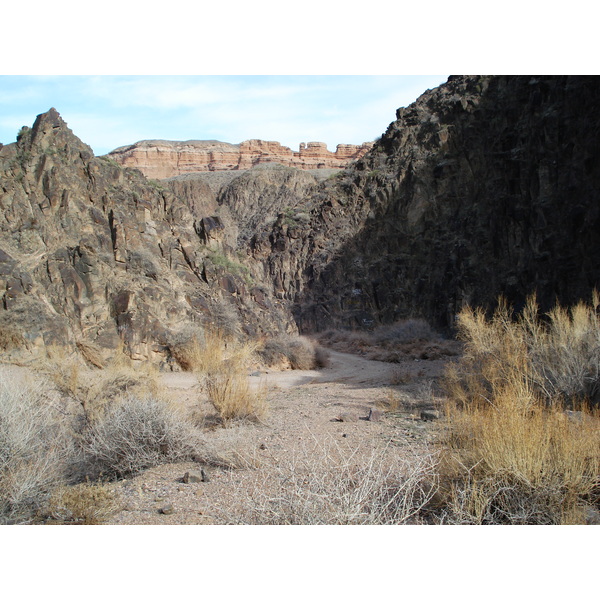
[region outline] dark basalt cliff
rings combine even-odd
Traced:
[[[593,288],[600,286],[600,78],[569,76],[456,76],[403,109],[366,156],[323,181],[304,171],[282,167],[251,169],[232,180],[213,181],[189,175],[153,183],[136,170],[121,167],[108,158],[95,158],[90,148],[75,137],[54,109],[38,117],[32,129],[23,128],[16,143],[0,147],[0,326],[3,351],[21,335],[23,351],[33,355],[51,344],[93,343],[108,355],[121,343],[134,358],[161,360],[168,356],[170,341],[197,327],[214,325],[249,335],[266,335],[282,331],[314,332],[331,326],[362,328],[411,316],[422,316],[437,326],[451,329],[456,314],[465,303],[492,307],[501,293],[518,308],[529,293],[536,292],[542,308],[589,298]]]
[[[454,77],[441,87],[425,93],[413,105],[397,111],[397,118],[367,156],[323,187],[301,237],[282,226],[275,233],[269,258],[274,273],[302,256],[301,275],[285,293],[295,301],[295,315],[302,331],[315,331],[332,325],[358,327],[418,314],[442,327],[451,327],[456,313],[466,303],[491,307],[501,293],[518,308],[529,293],[537,292],[542,308],[549,308],[557,299],[565,304],[588,298],[600,279],[600,77],[501,77]]]

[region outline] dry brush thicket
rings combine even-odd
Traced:
[[[522,313],[516,317],[503,302],[489,320],[481,310],[464,309],[457,324],[465,344],[465,356],[447,373],[448,407],[448,427],[442,472],[442,493],[446,522],[541,524],[584,523],[588,512],[598,505],[600,498],[600,420],[597,407],[599,374],[600,324],[598,316],[598,297],[596,293],[590,305],[580,303],[569,310],[558,306],[545,316],[539,315],[535,297],[531,297]]]
[[[287,460],[278,462],[275,475],[256,482],[251,490],[241,490],[242,495],[246,494],[245,524],[297,525],[352,525],[415,524],[423,522],[421,513],[434,497],[437,489],[437,453],[433,451],[407,456],[389,444],[374,448],[339,443],[331,438],[322,441]]]
[[[49,347],[47,359],[37,365],[38,378],[15,385],[4,378],[0,382],[0,519],[10,524],[44,520],[80,523],[99,523],[114,507],[102,482],[135,475],[145,469],[165,463],[191,460],[228,468],[245,463],[241,453],[212,447],[207,441],[202,421],[171,399],[161,384],[157,368],[147,365],[135,366],[122,351],[117,351],[111,361],[101,361],[93,344],[79,344],[75,353],[61,347]],[[260,364],[259,344],[242,340],[218,331],[203,331],[171,346],[172,355],[183,368],[193,371],[223,423],[228,425],[234,421],[263,419],[267,413],[266,390],[249,388],[248,368]],[[49,385],[35,383],[44,377]],[[288,346],[295,347],[291,337]]]
[[[327,330],[318,335],[318,341],[327,347],[338,351],[359,354],[369,359],[388,362],[400,363],[407,360],[418,359],[438,359],[458,355],[459,347],[455,341],[444,338],[432,329],[430,325],[422,319],[415,318],[398,321],[392,324],[379,326],[371,331],[340,330],[334,329]]]

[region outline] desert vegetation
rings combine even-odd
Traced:
[[[504,301],[489,320],[481,310],[466,308],[459,315],[459,332],[465,344],[464,357],[447,371],[448,420],[441,471],[441,493],[447,522],[486,524],[548,524],[585,523],[587,513],[600,499],[600,420],[597,407],[598,363],[600,324],[597,314],[598,297],[596,293],[591,304],[580,303],[570,309],[557,306],[546,315],[540,315],[535,297],[530,298],[524,310],[516,317]]]
[[[407,457],[401,455],[388,445],[375,449],[356,446],[342,446],[334,440],[328,439],[316,444],[313,448],[278,465],[275,481],[260,481],[250,493],[247,522],[254,524],[319,525],[351,525],[414,524],[423,522],[421,511],[428,505],[436,491],[436,476],[437,454],[433,451]]]
[[[256,447],[243,446],[249,430],[262,431],[271,417],[268,390],[250,376],[265,368],[311,370],[328,365],[328,352],[309,339],[287,335],[254,342],[216,330],[196,330],[173,339],[169,349],[177,367],[193,377],[205,407],[188,406],[167,390],[156,367],[135,364],[121,350],[106,361],[92,344],[79,345],[76,352],[53,346],[32,376],[17,379],[5,375],[0,383],[0,517],[3,523],[33,523],[102,524],[122,508],[112,484],[162,465],[190,462],[221,469],[242,468],[252,473],[233,486],[245,508],[235,522],[253,524],[572,524],[589,522],[600,501],[600,436],[598,352],[600,345],[599,300],[596,293],[591,301],[541,314],[534,296],[517,315],[503,301],[491,316],[467,306],[458,316],[458,337],[447,365],[435,400],[431,388],[421,403],[437,404],[435,421],[427,425],[432,436],[422,438],[416,447],[399,444],[395,420],[401,417],[411,394],[426,394],[415,369],[398,372],[381,390],[374,405],[389,425],[386,437],[368,444],[311,435],[314,446],[302,445],[276,459],[265,471]],[[326,332],[329,346],[367,352],[378,346],[382,352],[398,352],[409,344],[412,352],[445,342],[424,323],[411,320],[362,334]],[[412,362],[410,351],[403,360]]]
[[[225,457],[227,453],[209,450],[202,426],[190,411],[170,397],[160,382],[157,368],[147,365],[135,366],[121,350],[105,365],[91,346],[87,345],[75,353],[61,347],[49,347],[47,359],[37,364],[37,371],[30,376],[16,381],[4,375],[0,382],[0,519],[7,523],[35,522],[39,519],[88,524],[99,522],[115,508],[113,499],[104,482],[132,476],[157,465],[187,461],[230,467],[236,462]],[[224,338],[222,334],[206,332],[202,344],[196,338],[180,349],[180,361],[198,374],[199,381],[224,422],[235,419],[260,417],[266,410],[265,393],[250,390],[247,383],[247,364],[256,346]]]

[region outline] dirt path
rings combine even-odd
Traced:
[[[330,366],[320,371],[262,371],[249,374],[251,385],[267,387],[269,414],[261,424],[243,422],[226,427],[216,427],[206,432],[207,441],[213,452],[235,459],[243,468],[230,470],[203,467],[210,481],[183,484],[183,476],[188,470],[200,471],[200,465],[194,463],[165,465],[151,469],[134,478],[114,484],[123,509],[109,520],[109,524],[212,524],[257,522],[251,508],[271,494],[277,496],[276,487],[289,477],[290,465],[306,464],[317,465],[319,453],[329,452],[360,457],[391,443],[409,456],[421,452],[434,427],[420,418],[420,409],[434,407],[432,384],[441,373],[444,365],[443,361],[411,361],[395,364],[373,361],[357,356],[330,351]],[[161,377],[167,389],[199,414],[211,412],[211,408],[195,377],[188,373],[166,373]]]

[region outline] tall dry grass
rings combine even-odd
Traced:
[[[557,306],[544,321],[539,314],[535,298],[531,297],[521,315],[515,317],[504,302],[489,320],[480,310],[464,309],[458,317],[459,331],[465,343],[465,356],[447,374],[446,387],[449,395],[447,444],[442,479],[445,483],[446,519],[450,522],[543,524],[582,523],[587,506],[597,503],[600,498],[600,416],[594,407],[598,345],[600,326],[596,311],[598,305],[596,295],[591,305],[580,304],[569,310]],[[578,409],[576,413],[566,411],[565,407]]]
[[[265,389],[251,389],[248,378],[248,370],[256,361],[256,354],[258,343],[229,336],[222,331],[206,330],[200,335],[194,335],[183,342],[172,346],[171,352],[182,368],[194,372],[205,389],[210,400],[223,422],[229,422],[236,419],[261,419],[266,415],[268,407]]]

